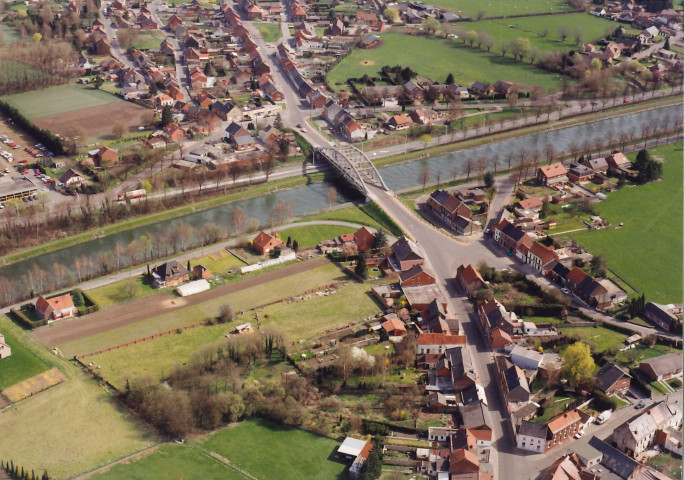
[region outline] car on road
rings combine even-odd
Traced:
[[[568,289],[564,287],[562,289],[561,287],[561,292],[567,295],[571,294],[570,293],[569,289]]]
[[[633,407],[636,409],[641,409],[645,407],[646,405],[646,403],[642,400]]]
[[[301,132],[303,133],[307,133],[307,130],[305,128],[301,128]]]
[[[579,439],[583,437],[586,432],[585,430],[580,430],[574,437],[575,439]]]

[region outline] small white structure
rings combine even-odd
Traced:
[[[242,323],[244,324],[237,325],[235,328],[235,332],[239,334],[248,333],[252,332],[252,327],[250,323]]]
[[[204,279],[194,281],[181,285],[176,288],[176,292],[182,297],[190,296],[210,289],[210,284]]]
[[[241,273],[243,274],[263,269],[271,266],[288,262],[296,260],[296,253],[293,251],[289,251],[289,252],[281,254],[281,256],[277,258],[270,259],[259,263],[245,266],[241,268]]]
[[[5,341],[4,335],[0,333],[0,359],[8,358],[11,354],[11,348]]]

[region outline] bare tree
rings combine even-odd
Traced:
[[[430,171],[429,166],[425,165],[420,171],[418,175],[418,182],[422,184],[423,189],[425,189],[426,185],[430,178]]]
[[[328,202],[330,210],[331,208],[332,210],[332,206],[337,200],[337,190],[333,187],[328,187],[326,191],[326,198]]]
[[[231,224],[234,229],[237,236],[239,236],[247,222],[247,217],[244,212],[241,208],[236,208],[231,211]]]

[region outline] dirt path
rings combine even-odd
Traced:
[[[319,257],[313,260],[298,263],[237,281],[225,284],[213,289],[185,298],[170,299],[168,295],[155,295],[135,300],[121,305],[113,306],[85,316],[59,321],[51,325],[41,327],[35,330],[31,335],[34,340],[47,346],[51,347],[111,330],[179,309],[200,304],[218,297],[248,289],[269,282],[282,279],[300,273],[317,268],[329,262],[325,257]]]

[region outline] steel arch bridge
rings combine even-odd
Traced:
[[[363,194],[368,195],[368,191],[366,183],[372,183],[387,190],[389,190],[379,173],[371,161],[362,151],[351,145],[343,145],[338,147],[318,147],[314,149],[314,156],[321,156],[330,162],[345,178],[348,182]]]

